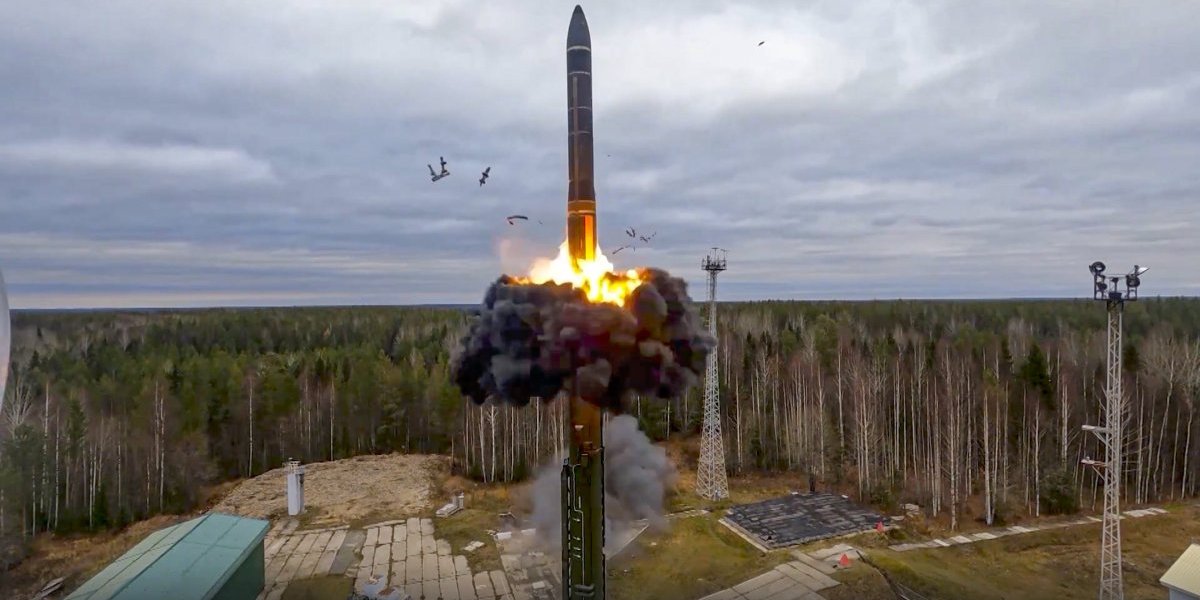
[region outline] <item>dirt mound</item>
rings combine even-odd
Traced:
[[[354,523],[370,517],[399,518],[428,508],[432,497],[433,476],[446,473],[448,458],[430,455],[392,454],[364,456],[306,465],[304,491],[306,512],[301,521],[306,528]],[[212,509],[216,511],[256,518],[272,518],[286,515],[286,490],[285,469],[281,467],[240,483]]]

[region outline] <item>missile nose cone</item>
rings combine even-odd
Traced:
[[[568,31],[567,42],[567,47],[576,46],[585,46],[590,47],[590,33],[586,19],[582,7],[577,5],[573,12]]]

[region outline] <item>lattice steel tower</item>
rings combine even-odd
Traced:
[[[1086,457],[1081,463],[1093,467],[1104,479],[1104,508],[1100,565],[1099,600],[1124,600],[1121,562],[1120,499],[1124,411],[1122,384],[1122,331],[1124,302],[1137,300],[1137,290],[1140,285],[1140,276],[1148,269],[1136,265],[1131,272],[1122,276],[1105,277],[1105,264],[1098,261],[1089,266],[1094,278],[1094,300],[1105,301],[1108,315],[1105,403],[1105,422],[1103,426],[1084,425],[1083,430],[1092,432],[1100,439],[1106,451],[1105,461],[1097,461]],[[1121,290],[1122,281],[1125,289]]]
[[[707,358],[705,385],[704,411],[702,429],[701,451],[697,476],[697,495],[710,500],[720,500],[728,497],[728,484],[726,471],[720,420],[720,415],[717,347],[715,346]],[[715,339],[717,335],[716,304],[715,298],[717,275],[727,268],[725,250],[713,247],[713,252],[702,261],[702,268],[708,273],[709,331]]]

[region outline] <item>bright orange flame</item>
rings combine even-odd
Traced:
[[[568,244],[565,242],[560,245],[558,256],[553,260],[539,259],[535,262],[528,278],[517,278],[517,282],[538,284],[553,282],[557,284],[568,284],[583,291],[591,303],[609,303],[624,307],[625,300],[642,282],[640,273],[634,269],[627,270],[623,274],[614,272],[612,263],[603,255],[599,248],[596,249],[596,258],[591,261],[578,261],[578,268],[573,265],[569,255]]]

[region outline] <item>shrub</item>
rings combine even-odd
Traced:
[[[1043,473],[1040,485],[1041,490],[1040,501],[1045,512],[1049,514],[1071,514],[1079,510],[1075,487],[1070,471],[1064,467]]]

